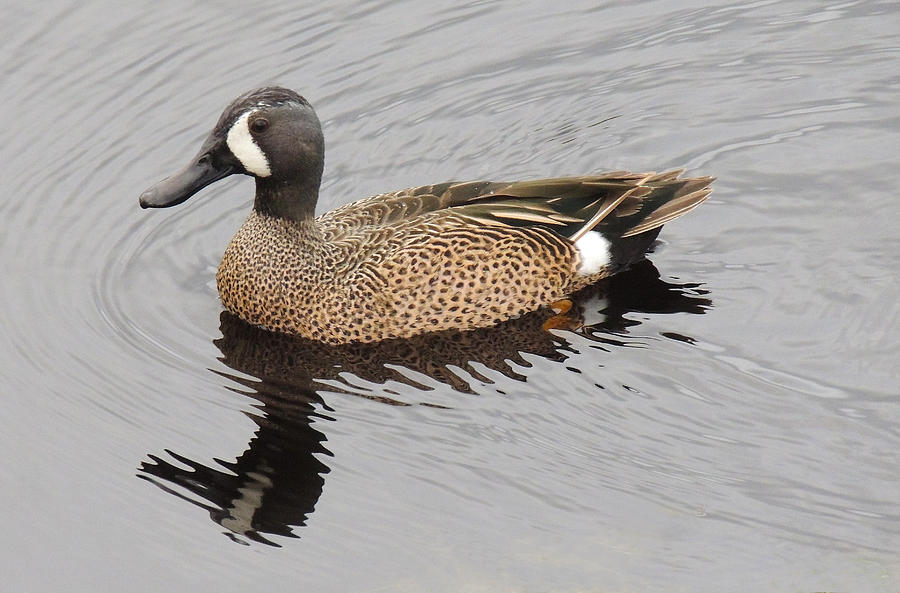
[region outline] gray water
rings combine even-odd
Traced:
[[[327,592],[900,591],[900,364],[900,239],[900,5],[892,1],[657,2],[474,2],[198,3],[6,3],[0,23],[2,62],[0,249],[2,268],[0,484],[2,591],[322,591]],[[296,88],[312,102],[324,124],[328,155],[319,211],[382,191],[454,179],[522,179],[623,169],[659,171],[678,167],[719,178],[707,204],[665,228],[651,261],[578,298],[586,328],[546,333],[528,319],[456,339],[334,350],[298,344],[221,315],[213,275],[225,245],[250,209],[253,183],[244,178],[219,183],[177,209],[147,212],[137,206],[139,192],[186,162],[232,97],[267,82]]]

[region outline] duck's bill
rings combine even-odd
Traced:
[[[160,181],[142,193],[139,199],[142,208],[163,208],[172,206],[182,203],[206,186],[235,172],[232,166],[226,164],[215,166],[209,157],[202,157],[195,160],[185,168],[175,174]]]

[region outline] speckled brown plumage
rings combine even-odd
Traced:
[[[220,317],[221,338],[215,341],[226,365],[256,380],[242,379],[251,390],[259,390],[259,379],[279,391],[291,385],[305,392],[327,384],[329,391],[342,391],[340,384],[349,380],[350,392],[390,403],[401,404],[385,390],[358,389],[361,384],[370,383],[387,386],[388,382],[399,382],[428,391],[431,379],[446,384],[462,392],[473,393],[472,381],[490,383],[495,372],[524,381],[534,356],[563,363],[574,351],[565,334],[546,332],[542,326],[554,313],[548,307],[493,326],[466,331],[429,332],[406,339],[332,345],[279,332],[270,332],[246,323],[224,310]],[[570,296],[575,306],[566,316],[573,326],[579,326],[586,311],[595,311],[602,295],[603,315],[592,325],[580,329],[588,339],[597,339],[608,348],[618,334],[629,333],[628,328],[640,324],[642,316],[634,312],[702,314],[711,303],[694,284],[667,284],[650,261],[642,261],[627,271],[596,283]]]
[[[264,327],[330,343],[361,342],[408,337],[428,331],[487,327],[546,305],[620,269],[630,261],[614,261],[597,274],[585,276],[576,273],[580,258],[571,241],[541,224],[530,222],[530,226],[512,226],[498,219],[483,221],[487,210],[515,199],[507,196],[521,191],[520,184],[483,183],[430,186],[371,197],[303,222],[291,221],[253,211],[227,248],[216,278],[224,307],[245,320]],[[533,194],[537,186],[566,195],[588,184],[603,184],[605,201],[642,185],[635,183],[662,176],[620,174],[527,183]],[[679,180],[655,187],[642,198],[674,197],[680,189],[688,194],[704,191],[709,181]],[[608,224],[616,224],[614,208]]]
[[[680,170],[661,174],[617,172],[600,175],[505,183],[492,182],[442,183],[373,196],[314,218],[324,163],[324,142],[321,126],[310,104],[293,90],[269,86],[244,94],[227,107],[195,158],[185,168],[148,189],[139,197],[142,208],[161,208],[179,204],[210,183],[237,172],[256,178],[254,210],[227,247],[216,278],[223,305],[242,319],[265,328],[334,344],[410,337],[424,332],[487,327],[546,305],[640,260],[662,225],[699,205],[709,195],[711,178],[679,178]]]

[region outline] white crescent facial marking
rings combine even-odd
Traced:
[[[600,272],[603,267],[610,263],[610,252],[609,254],[610,243],[598,231],[589,231],[575,242],[575,246],[580,256],[581,261],[577,269],[577,273],[581,275],[592,275]]]
[[[267,177],[271,175],[271,171],[268,160],[253,138],[249,130],[248,119],[257,110],[253,109],[243,113],[234,123],[229,130],[226,139],[227,146],[234,155],[241,163],[247,171],[259,177]]]

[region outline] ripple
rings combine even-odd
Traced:
[[[896,2],[779,3],[769,1],[696,8],[676,3],[545,6],[473,2],[438,5],[383,1],[299,8],[280,2],[260,2],[251,19],[225,6],[195,10],[170,2],[111,10],[102,4],[10,6],[1,22],[5,108],[0,248],[5,274],[2,367],[8,429],[0,438],[10,512],[6,556],[60,559],[70,588],[94,590],[125,574],[137,589],[168,574],[176,591],[203,573],[230,591],[301,576],[319,590],[435,590],[552,588],[575,591],[602,582],[610,590],[726,587],[864,590],[896,573],[897,376],[897,217]],[[535,177],[622,168],[648,170],[679,166],[719,177],[711,202],[663,231],[668,245],[652,256],[656,268],[634,271],[609,293],[580,300],[588,327],[581,332],[537,333],[516,324],[473,341],[337,352],[283,342],[222,319],[213,278],[223,248],[246,214],[252,192],[248,181],[222,183],[178,210],[148,213],[137,209],[136,195],[191,155],[227,101],[247,88],[270,81],[300,89],[314,103],[325,125],[328,155],[321,210],[388,189],[452,179]],[[58,589],[41,570],[6,576],[12,590]],[[222,533],[246,540],[259,536],[284,548],[234,546]],[[360,560],[349,574],[341,564],[348,555]],[[167,493],[134,478],[135,468]],[[772,562],[772,548],[790,560]]]

